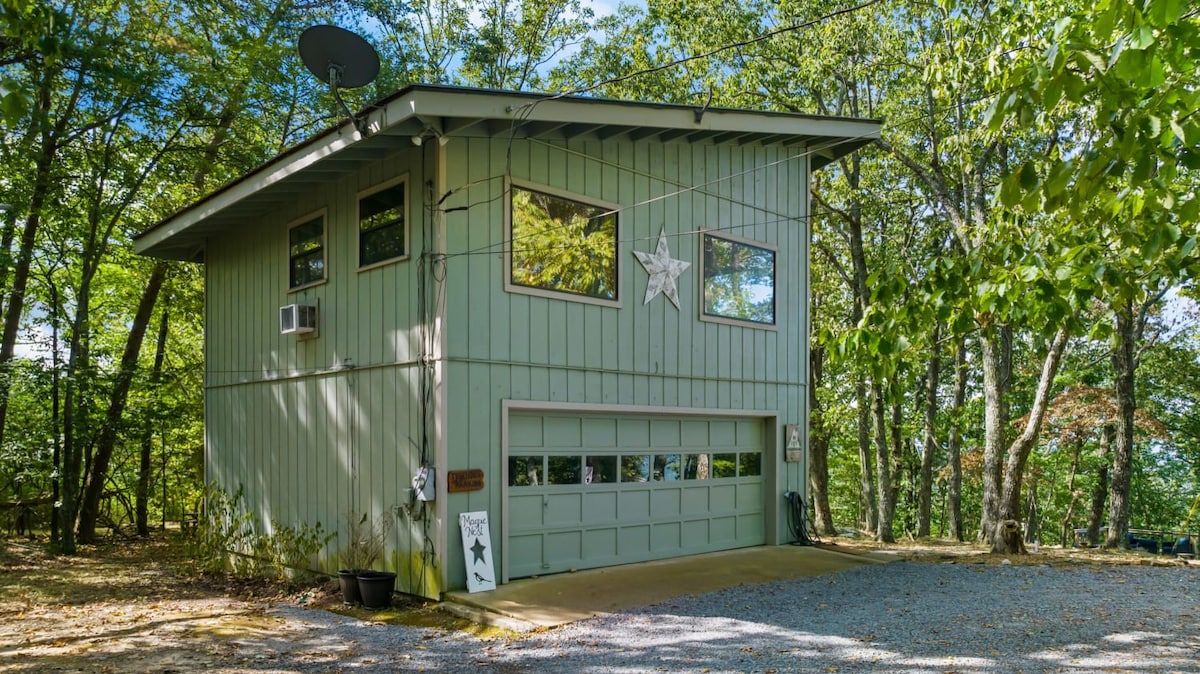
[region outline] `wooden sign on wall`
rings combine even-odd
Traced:
[[[451,493],[464,492],[482,490],[484,487],[484,472],[480,469],[471,469],[469,470],[463,470],[449,471],[447,475],[447,490]]]

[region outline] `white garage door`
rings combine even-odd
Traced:
[[[510,417],[507,469],[508,576],[512,578],[641,561],[764,544],[764,419],[560,415],[513,411]]]

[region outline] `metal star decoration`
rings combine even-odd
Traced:
[[[679,306],[677,279],[691,264],[678,259],[673,259],[670,255],[664,229],[660,231],[660,235],[655,253],[648,253],[640,251],[632,251],[649,275],[649,279],[644,304],[648,304],[658,294],[664,294],[678,310]]]

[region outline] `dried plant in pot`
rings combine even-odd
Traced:
[[[387,535],[392,527],[392,519],[385,512],[375,519],[365,512],[360,515],[351,512],[346,515],[347,527],[345,532],[349,540],[339,551],[338,555],[340,567],[338,576],[344,602],[348,604],[362,603],[362,599],[358,579],[359,574],[370,570],[383,554]]]

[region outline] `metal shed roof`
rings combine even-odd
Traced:
[[[206,238],[227,229],[251,222],[321,185],[351,172],[400,148],[412,146],[412,136],[431,132],[449,137],[473,133],[562,140],[583,136],[605,139],[625,137],[637,140],[807,146],[812,152],[812,167],[820,167],[879,138],[879,121],[604,99],[413,84],[370,106],[365,114],[370,133],[363,137],[349,119],[287,150],[248,173],[153,225],[134,239],[135,250],[141,254],[180,260],[200,260]]]

